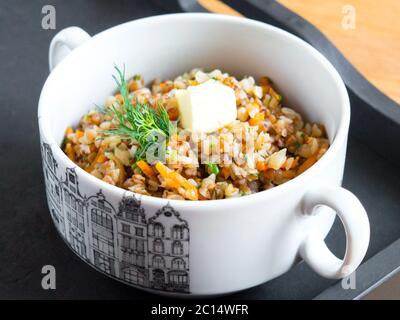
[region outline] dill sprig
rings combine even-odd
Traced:
[[[111,110],[118,122],[118,127],[107,131],[106,134],[117,135],[135,140],[139,145],[135,155],[136,162],[145,158],[147,149],[155,143],[161,143],[168,140],[173,128],[172,123],[165,108],[159,103],[157,108],[153,108],[146,103],[140,103],[136,98],[136,102],[133,106],[129,97],[129,92],[127,83],[125,79],[125,67],[123,72],[115,66],[118,78],[114,75],[113,77],[119,88],[120,93],[123,98],[123,105],[120,104],[118,110],[115,106],[111,106]]]

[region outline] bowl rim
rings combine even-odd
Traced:
[[[338,72],[328,60],[318,51],[303,40],[288,32],[272,25],[247,18],[207,13],[174,13],[152,16],[130,21],[109,28],[95,35],[71,52],[60,64],[62,64],[73,56],[78,55],[80,51],[113,32],[138,24],[149,24],[172,20],[184,21],[188,22],[211,20],[242,25],[250,28],[266,30],[284,38],[303,48],[307,54],[311,55],[315,58],[334,81],[340,94],[337,105],[341,113],[340,119],[334,135],[331,139],[331,144],[326,152],[314,165],[298,176],[281,185],[252,194],[241,197],[234,198],[207,200],[203,201],[177,200],[156,197],[134,193],[130,191],[107,183],[95,177],[81,168],[66,156],[49,131],[46,114],[44,112],[46,108],[43,102],[43,97],[49,84],[59,71],[58,64],[47,78],[41,92],[38,105],[38,117],[40,129],[45,141],[51,146],[56,145],[52,149],[57,159],[64,162],[65,167],[76,168],[76,173],[89,184],[95,186],[99,189],[104,190],[116,197],[121,198],[125,195],[132,194],[140,198],[142,202],[149,203],[159,206],[169,203],[177,209],[186,209],[190,207],[194,209],[204,209],[212,207],[216,209],[231,206],[242,206],[262,202],[296,188],[305,183],[313,176],[327,168],[330,162],[334,160],[335,156],[346,142],[350,119],[350,102],[345,85]]]

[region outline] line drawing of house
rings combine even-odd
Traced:
[[[87,245],[88,241],[87,224],[85,211],[86,207],[86,201],[85,197],[81,195],[79,188],[79,183],[75,168],[67,168],[65,174],[65,179],[62,183],[63,194],[64,202],[63,200],[64,217],[66,217],[67,227],[67,238],[71,246],[79,255],[85,259],[88,259],[88,247]]]
[[[132,194],[124,195],[118,204],[118,212],[100,189],[95,195],[88,196],[81,193],[76,168],[65,168],[64,178],[59,174],[60,168],[53,155],[51,145],[42,142],[42,155],[47,199],[52,219],[57,229],[66,242],[79,256],[99,270],[126,283],[151,289],[173,292],[190,293],[189,264],[189,243],[190,237],[188,224],[169,203],[157,211],[150,218],[146,219],[146,212],[141,203],[141,199]]]
[[[43,142],[41,150],[42,151],[43,167],[46,188],[46,192],[49,208],[52,218],[59,232],[64,236],[66,235],[65,230],[65,221],[64,221],[62,197],[60,180],[58,176],[58,164],[55,159],[52,152],[50,145]]]
[[[96,195],[90,196],[87,200],[87,212],[89,229],[90,249],[90,260],[95,266],[104,272],[114,276],[118,276],[117,272],[118,272],[116,257],[117,246],[116,229],[116,223],[114,218],[116,214],[115,210],[111,203],[107,201],[101,189]]]
[[[154,289],[159,290],[182,292],[189,292],[189,229],[188,224],[185,220],[181,219],[179,213],[171,206],[168,204],[156,212],[154,216],[149,219],[148,224],[148,245],[149,277],[150,287]]]
[[[147,256],[147,224],[144,210],[141,206],[140,200],[133,196],[127,197],[125,195],[119,205],[119,210],[117,214],[118,227],[118,237],[120,260],[120,277],[124,280],[130,283],[146,287],[148,287]]]

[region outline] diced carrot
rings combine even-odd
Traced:
[[[160,91],[163,93],[167,93],[168,92],[174,88],[174,86],[173,82],[169,81],[163,81],[165,82],[161,82],[159,86],[160,87]]]
[[[256,169],[259,171],[265,171],[269,168],[268,167],[265,161],[258,161],[256,165]]]
[[[179,116],[179,112],[178,108],[174,108],[176,107],[172,108],[169,108],[167,112],[170,120],[173,121],[177,120]]]
[[[165,178],[169,178],[169,174],[173,171],[167,167],[160,162],[157,162],[155,166],[155,167],[160,174]]]
[[[91,117],[91,122],[94,124],[99,125],[101,122],[101,118],[99,114],[93,114]]]
[[[76,133],[76,138],[79,139],[82,137],[83,137],[84,133],[82,130],[77,129],[75,135]]]
[[[221,171],[223,176],[224,176],[225,180],[226,179],[230,176],[230,169],[227,167],[222,167]]]
[[[95,157],[95,162],[98,163],[104,163],[108,158],[103,154],[98,154],[96,158]]]
[[[170,173],[170,177],[174,180],[176,181],[183,187],[187,190],[189,190],[195,188],[193,185],[189,183],[187,179],[182,176],[182,175],[175,171],[173,171]]]
[[[189,82],[191,86],[195,86],[199,84],[199,82],[195,80],[189,80]]]
[[[141,169],[146,176],[151,177],[155,175],[155,173],[153,169],[143,160],[139,160],[141,161],[136,162],[137,166]]]
[[[219,138],[221,139],[219,139],[220,152],[223,153],[224,151],[224,139]]]
[[[73,161],[75,161],[75,152],[71,144],[72,143],[67,143],[65,148],[65,152],[69,158],[70,159]]]
[[[103,163],[101,162],[97,162],[99,158],[100,158],[102,154],[103,156],[103,149],[101,148],[100,147],[96,156],[92,162],[85,170],[90,173],[94,170],[96,164],[99,163]]]
[[[303,163],[300,166],[298,170],[298,174],[300,174],[307,170],[308,169],[317,161],[317,157],[315,153],[314,155],[309,158]]]
[[[249,119],[249,123],[251,126],[255,126],[260,124],[264,119],[264,113],[257,113],[253,118]]]
[[[72,127],[68,127],[66,130],[65,136],[66,135],[68,138],[68,135],[73,133],[73,131]]]
[[[185,197],[189,199],[190,200],[198,200],[198,193],[199,195],[197,188],[194,187],[193,189],[186,190]]]
[[[180,184],[173,180],[169,178],[165,178],[165,185],[167,188],[171,188],[178,189],[180,186]]]
[[[158,172],[166,179],[170,179],[184,188],[186,192],[185,194],[186,198],[190,199],[191,200],[198,200],[198,191],[196,187],[192,185],[189,181],[180,174],[177,172],[170,169],[166,166],[160,162],[157,162],[155,166]]]
[[[261,112],[257,114],[253,119],[259,120],[257,121],[260,122],[264,120],[265,119],[265,115],[264,112]]]

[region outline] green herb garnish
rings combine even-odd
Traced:
[[[107,112],[107,110],[105,106],[100,106],[96,104],[95,103],[95,108],[94,110],[99,113],[104,114],[108,113]]]
[[[120,105],[118,109],[114,106],[111,107],[111,111],[117,120],[118,124],[117,128],[111,129],[105,132],[106,134],[117,135],[135,140],[139,145],[135,155],[136,161],[146,158],[146,152],[150,146],[156,143],[162,143],[167,141],[173,129],[172,123],[165,108],[160,104],[154,109],[146,103],[139,103],[138,101],[133,105],[130,100],[128,86],[125,79],[125,69],[122,73],[118,67],[115,68],[119,77],[113,76],[119,88],[120,93],[124,100],[123,105]]]
[[[134,78],[132,79],[136,81],[141,79],[141,75],[140,74],[136,74],[132,77]]]
[[[219,173],[219,168],[217,164],[213,163],[206,163],[206,166],[210,172],[216,175]]]

